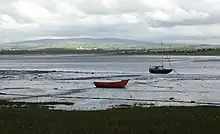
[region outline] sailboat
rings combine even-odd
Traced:
[[[174,70],[171,68],[164,68],[163,53],[162,51],[162,65],[153,66],[149,68],[149,72],[153,74],[168,74],[172,72]],[[163,45],[162,41],[161,44],[162,45]],[[167,58],[169,61],[168,57],[167,55]]]

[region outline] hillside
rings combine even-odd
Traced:
[[[34,50],[38,49],[55,48],[78,49],[91,49],[95,48],[104,49],[117,49],[136,48],[143,48],[150,47],[150,48],[158,44],[155,43],[146,41],[141,41],[125,39],[113,38],[71,38],[69,39],[48,39],[32,40],[28,41],[18,42],[7,44],[5,44],[4,49],[20,49],[18,50],[25,49],[29,49]]]
[[[2,45],[0,49],[9,50],[35,50],[52,48],[73,49],[82,50],[101,49],[106,50],[127,49],[158,49],[162,47],[160,43],[156,43],[149,41],[143,41],[127,39],[113,38],[70,38],[68,39],[46,39],[32,40],[20,42],[16,42]],[[171,49],[183,49],[181,50],[190,49],[195,49],[214,48],[220,48],[220,45],[201,44],[194,45],[196,44],[179,44],[163,43],[166,45],[162,46]]]

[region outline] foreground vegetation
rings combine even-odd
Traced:
[[[161,55],[164,51],[164,49],[137,49],[113,50],[96,49],[92,50],[79,50],[71,49],[53,48],[48,48],[50,49],[31,50],[2,50],[0,51],[0,55],[8,55],[27,54],[99,54],[118,55]],[[220,51],[220,49],[215,48],[217,49],[207,48],[209,49],[188,49],[190,50],[184,49],[165,49],[166,54],[175,55],[219,55]]]
[[[220,108],[216,107],[162,107],[140,108],[141,107],[111,109],[107,110],[95,111],[72,111],[50,110],[45,107],[19,107],[2,107],[0,111],[0,134],[13,134],[17,133],[22,134],[209,134],[214,134],[220,132]],[[0,106],[4,104],[1,102]]]

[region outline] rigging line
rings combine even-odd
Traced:
[[[170,66],[176,74],[180,75],[181,74],[177,72],[173,67],[169,58],[167,54],[165,53],[166,57],[168,60],[168,62]],[[161,44],[164,45],[162,41],[161,40]],[[165,51],[165,47],[164,50]]]
[[[173,67],[169,58],[167,54],[166,55],[166,56],[168,60],[168,62],[170,66],[176,74],[180,75],[181,74],[177,72]]]
[[[162,50],[162,67],[164,65],[164,61],[163,61],[165,49],[164,47],[164,53]],[[161,40],[161,44],[163,48],[163,44]]]
[[[172,64],[171,64],[169,59],[167,55],[168,61],[170,66],[176,74],[180,75],[181,74],[177,72],[172,66]]]

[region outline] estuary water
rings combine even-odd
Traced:
[[[0,98],[16,101],[44,102],[51,101],[73,102],[75,104],[71,106],[57,105],[56,108],[69,110],[76,109],[86,110],[97,109],[103,109],[110,108],[114,106],[122,104],[145,103],[155,104],[155,106],[178,105],[220,105],[220,56],[169,56],[174,71],[170,74],[162,75],[150,74],[147,69],[151,66],[161,64],[161,56],[148,56],[144,55],[132,56],[114,56],[92,55],[2,55],[0,58],[0,92],[5,94],[0,95]],[[126,88],[122,89],[95,88],[93,84],[94,81],[116,81],[129,78],[130,80]],[[171,67],[165,58],[165,67]]]

